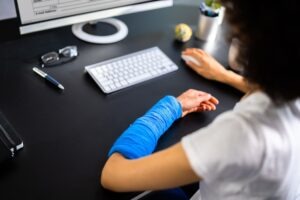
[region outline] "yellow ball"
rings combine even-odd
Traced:
[[[182,23],[177,25],[176,24],[175,31],[175,39],[182,42],[187,42],[192,36],[192,29],[186,24]]]

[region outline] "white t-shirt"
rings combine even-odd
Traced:
[[[274,105],[269,97],[264,92],[256,92],[245,98],[238,103],[232,111],[225,112],[216,118],[210,125],[184,137],[181,141],[185,152],[192,167],[196,174],[203,178],[200,184],[200,190],[191,199],[205,200],[300,200],[300,99],[285,104],[279,107]]]

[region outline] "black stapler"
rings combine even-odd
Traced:
[[[0,113],[0,163],[11,158],[15,157],[16,152],[23,148],[24,146],[23,142],[16,131],[12,126],[1,112]]]

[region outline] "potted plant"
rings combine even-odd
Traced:
[[[196,33],[196,37],[199,39],[206,41],[210,41],[215,39],[216,37],[219,25],[222,23],[224,14],[224,9],[221,4],[219,0],[204,0],[204,2],[201,2],[200,7],[200,14],[198,24],[198,28]]]
[[[211,17],[215,17],[219,16],[219,14],[221,10],[222,6],[220,2],[218,1],[220,0],[203,0],[205,1],[200,4],[200,11],[207,16]]]

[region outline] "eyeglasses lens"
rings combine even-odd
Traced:
[[[75,46],[68,46],[64,48],[59,50],[59,54],[63,55],[65,57],[76,57],[78,54],[77,47]]]
[[[41,55],[41,59],[43,63],[43,64],[47,65],[51,65],[57,63],[59,59],[59,54],[56,52],[50,52],[46,54],[45,53],[42,57]]]
[[[66,47],[61,49],[57,52],[50,52],[45,54],[41,56],[42,67],[48,67],[57,65],[62,64],[69,61],[78,56],[77,46],[68,46]]]

